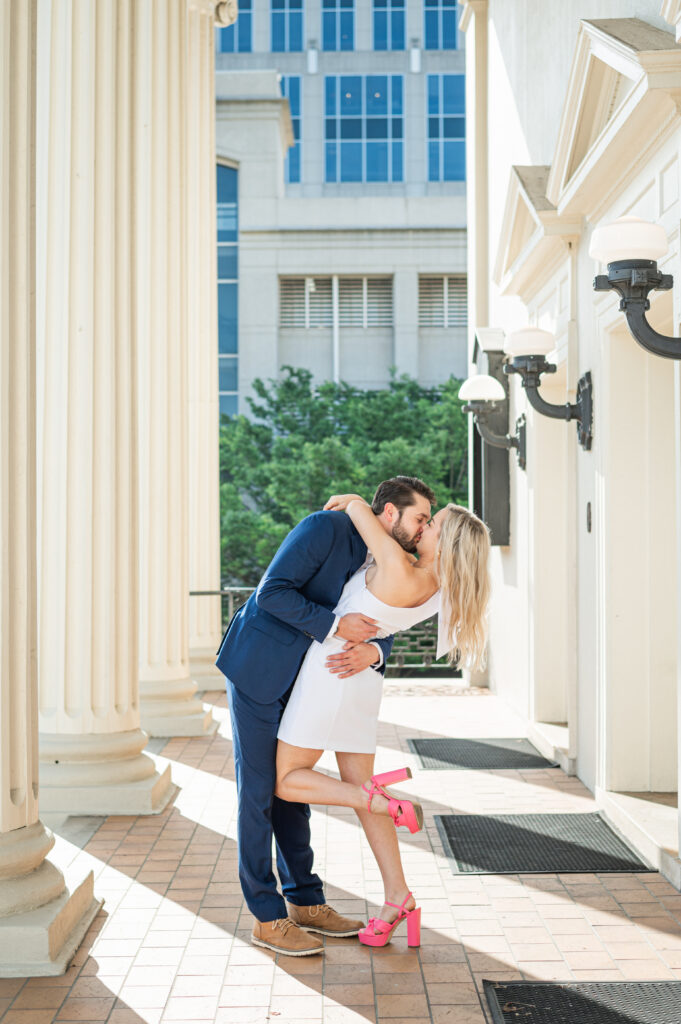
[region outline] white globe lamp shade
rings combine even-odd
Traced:
[[[534,327],[527,327],[523,329],[513,332],[507,336],[504,346],[504,352],[512,357],[530,355],[546,355],[555,348],[555,337],[551,332]]]
[[[488,375],[480,374],[469,377],[463,384],[459,391],[458,395],[461,400],[469,402],[480,401],[487,401],[492,402],[505,400],[506,396],[503,386],[498,380]]]
[[[624,216],[607,225],[598,228],[593,232],[589,249],[590,256],[604,264],[620,261],[638,259],[656,261],[668,252],[668,244],[666,234],[662,226],[633,216]]]

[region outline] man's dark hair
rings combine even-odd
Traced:
[[[400,512],[415,503],[415,495],[420,495],[426,498],[431,505],[435,504],[436,499],[433,491],[420,478],[404,476],[397,476],[379,484],[372,501],[372,509],[375,515],[380,515],[384,510],[386,503],[391,502]]]

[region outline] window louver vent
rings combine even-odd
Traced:
[[[285,328],[319,328],[332,326],[332,295],[330,278],[280,278],[280,327]]]
[[[424,276],[419,278],[419,325],[423,327],[465,327],[467,323],[467,279],[465,275],[446,276]]]
[[[447,326],[453,327],[460,326],[465,327],[467,324],[467,279],[465,275],[456,275],[448,278],[448,291],[447,316],[448,322]]]
[[[341,328],[352,327],[364,328],[392,326],[393,320],[392,278],[340,277],[338,281],[338,323]],[[281,277],[280,282],[280,327],[297,329],[333,327],[333,287],[332,278]]]
[[[391,277],[367,279],[367,327],[393,326],[393,299],[392,280]]]
[[[305,328],[305,278],[280,278],[280,326],[284,328]]]
[[[332,298],[332,286],[330,278],[307,278],[308,282],[314,280],[314,288],[308,284],[309,310],[309,321],[308,326],[312,328],[325,328],[332,327],[333,321]]]
[[[362,278],[340,278],[339,283],[339,323],[341,327],[355,326],[360,327],[364,326],[364,291]]]

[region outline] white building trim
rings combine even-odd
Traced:
[[[546,195],[546,186],[550,168],[546,166],[513,166],[511,175],[494,271],[494,279],[502,294],[516,294],[526,303],[539,291],[555,272],[557,266],[565,260],[568,248],[576,241],[581,231],[581,224],[578,218],[561,218]]]
[[[681,52],[672,35],[635,18],[581,22],[555,153],[547,183],[546,196],[560,215],[594,217],[611,202],[679,125],[681,93]]]

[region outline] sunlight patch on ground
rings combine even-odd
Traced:
[[[156,763],[157,771],[162,772],[170,764],[172,777],[179,790],[174,806],[184,817],[220,835],[236,841],[237,836],[236,825],[237,798],[236,783],[196,767],[157,754],[149,753]]]

